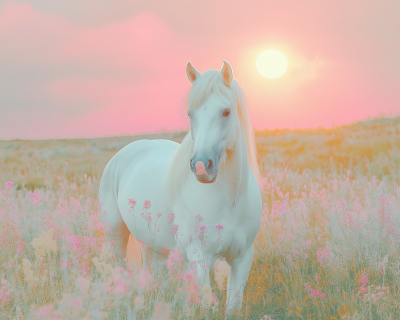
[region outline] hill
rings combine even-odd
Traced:
[[[363,174],[380,178],[388,176],[395,180],[400,178],[400,117],[394,118],[380,118],[329,129],[255,131],[261,173],[265,174],[273,168],[289,168],[294,171],[312,173],[322,172],[336,174],[340,173],[349,168],[355,176]],[[27,188],[43,187],[47,184],[57,184],[56,177],[65,178],[78,184],[83,181],[84,174],[95,179],[99,179],[106,164],[113,155],[124,146],[133,141],[140,139],[169,139],[174,141],[181,142],[185,135],[185,131],[178,132],[91,139],[37,140],[24,140],[0,141],[0,180],[5,181],[12,180],[21,186],[23,182]]]

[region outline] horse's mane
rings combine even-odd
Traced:
[[[186,97],[184,105],[188,112],[197,108],[205,101],[209,94],[213,93],[229,99],[234,107],[236,106],[241,126],[245,133],[248,150],[248,159],[253,172],[258,182],[260,175],[257,160],[256,148],[254,132],[251,126],[247,110],[247,105],[245,96],[243,91],[235,79],[232,81],[230,90],[223,82],[221,72],[214,70],[208,70],[194,82]],[[168,188],[172,196],[179,192],[182,183],[190,172],[189,162],[194,150],[194,144],[189,131],[178,148],[176,150],[174,154],[168,176]]]

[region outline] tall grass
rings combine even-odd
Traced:
[[[263,177],[260,183],[264,208],[261,229],[255,241],[256,252],[240,315],[246,319],[400,319],[400,205],[400,118],[377,120],[326,130],[256,132],[260,166]],[[133,266],[127,261],[116,261],[113,247],[104,246],[106,227],[99,222],[98,187],[103,168],[112,155],[129,142],[144,137],[122,137],[118,138],[41,141],[0,141],[0,319],[223,319],[226,294],[224,287],[226,273],[221,262],[212,273],[212,287],[199,288],[194,273],[184,273],[178,252],[170,252],[168,264],[150,272]],[[164,134],[164,138],[181,141],[185,133]]]

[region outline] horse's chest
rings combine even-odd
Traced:
[[[259,230],[260,226],[260,221],[254,216],[250,219],[248,212],[242,212],[241,216],[228,219],[225,222],[224,233],[225,231],[224,245],[221,249],[220,254],[225,257],[228,261],[236,257],[241,255],[253,242]]]
[[[196,245],[195,242],[203,241],[203,248],[211,255],[221,255],[225,257],[229,260],[241,254],[253,241],[260,227],[259,214],[250,205],[243,201],[239,201],[233,206],[230,201],[226,201],[223,197],[219,199],[211,195],[206,199],[197,199],[194,197],[189,201],[183,201],[176,205],[176,222],[179,226],[180,241],[184,245]]]

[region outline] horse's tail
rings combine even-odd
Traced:
[[[127,248],[127,260],[128,264],[131,269],[139,269],[142,265],[142,257],[143,251],[142,244],[135,238],[130,233]]]

